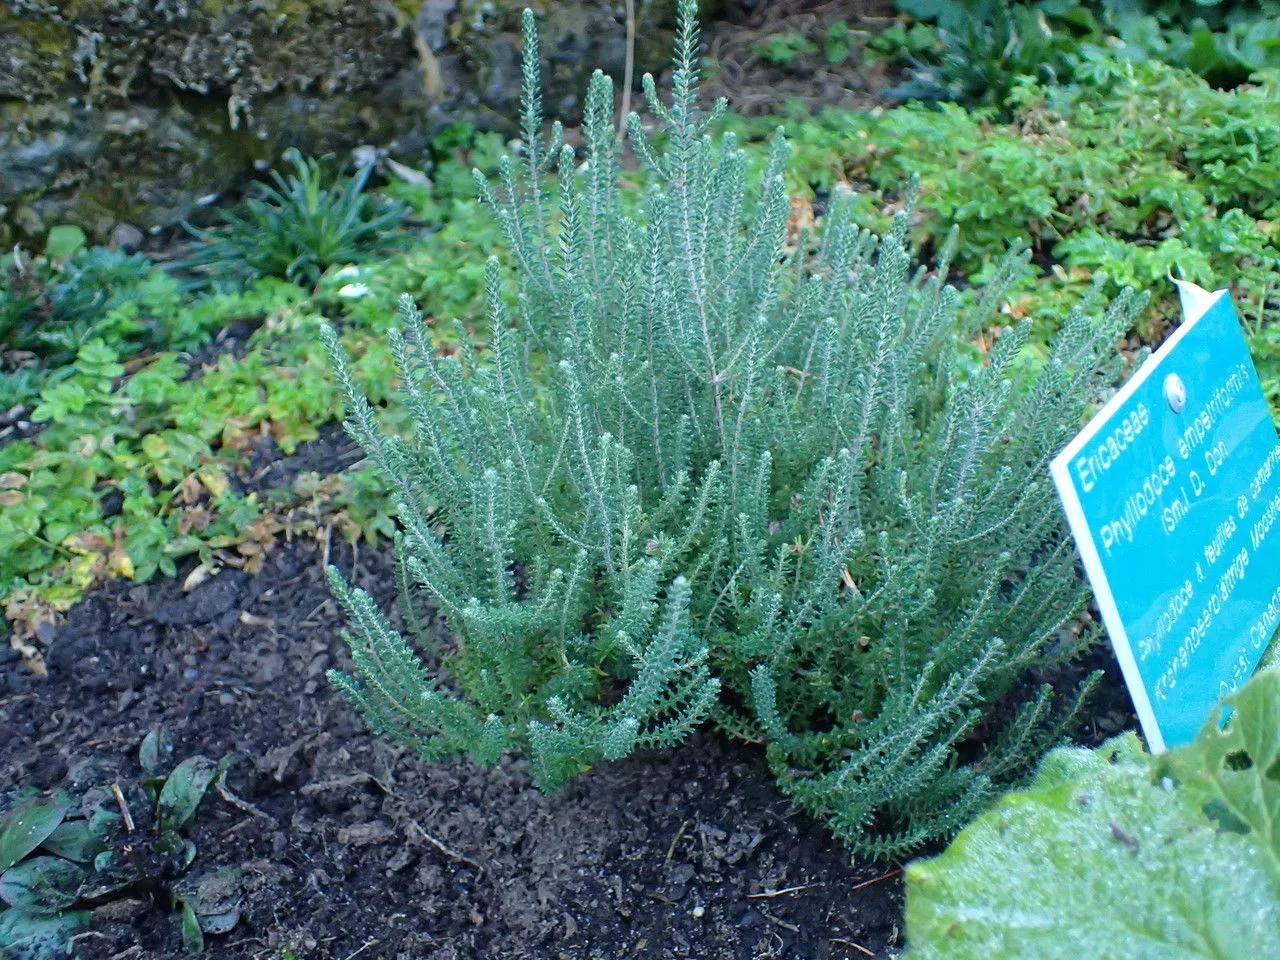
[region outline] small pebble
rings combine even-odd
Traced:
[[[185,680],[192,681],[197,680],[200,674],[198,669],[194,667],[188,667],[183,672],[183,676]]]
[[[236,697],[232,694],[228,692],[221,692],[218,698],[220,704],[224,706],[230,706],[236,704]]]
[[[701,919],[705,913],[705,908],[701,905],[697,905],[692,909],[691,914],[694,919]]]
[[[141,230],[129,223],[118,223],[111,232],[109,241],[112,246],[122,250],[127,253],[134,253],[142,247],[145,241],[145,237]]]

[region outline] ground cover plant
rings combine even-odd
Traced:
[[[265,336],[242,358],[225,357],[196,380],[188,379],[188,365],[175,350],[152,354],[127,361],[101,337],[81,345],[72,363],[48,377],[29,417],[44,429],[0,447],[4,510],[0,520],[0,580],[11,620],[40,619],[42,609],[64,610],[103,575],[148,579],[156,570],[172,576],[181,557],[197,552],[212,564],[214,550],[235,546],[242,562],[258,553],[273,534],[260,498],[241,484],[237,475],[247,452],[263,431],[284,449],[291,450],[329,416],[330,393],[323,382],[323,355],[311,353],[311,377],[303,338],[272,343]],[[249,292],[206,300],[188,311],[219,321],[285,310],[302,298],[297,288],[267,285]],[[288,314],[304,330],[307,317]],[[290,368],[303,372],[301,377],[280,376]]]
[[[24,796],[30,789],[11,790],[0,820],[0,945],[6,957],[43,960],[76,955],[75,939],[86,932],[96,914],[145,910],[154,905],[182,914],[182,942],[187,952],[202,952],[205,933],[226,933],[239,919],[240,869],[230,865],[202,875],[190,873],[198,851],[187,835],[202,802],[211,790],[243,807],[244,803],[229,792],[224,779],[231,759],[216,762],[199,755],[186,758],[166,773],[168,745],[161,731],[155,729],[143,739],[138,756],[145,775],[138,790],[123,791],[119,783],[90,785],[80,796],[59,791],[51,795]]]
[[[1168,273],[1173,272],[1208,286],[1230,285],[1248,325],[1253,350],[1269,397],[1280,405],[1280,357],[1275,348],[1276,291],[1280,288],[1280,199],[1277,78],[1273,73],[1230,91],[1216,90],[1192,73],[1157,63],[1132,65],[1113,59],[1096,61],[1089,80],[1070,90],[1028,81],[1017,86],[1008,103],[1012,116],[1002,123],[995,109],[912,105],[876,113],[789,111],[795,156],[789,182],[794,192],[821,200],[847,183],[859,191],[858,220],[869,227],[883,224],[878,207],[895,197],[904,176],[921,179],[915,237],[924,246],[935,246],[949,223],[960,227],[957,265],[972,279],[986,278],[1008,243],[1023,235],[1032,242],[1036,267],[1013,285],[1004,308],[1012,318],[1035,317],[1040,344],[1097,277],[1106,276],[1109,294],[1129,285],[1154,290],[1158,297],[1135,331],[1155,343],[1179,314]],[[763,143],[771,124],[755,120],[738,126],[744,137]]]
[[[283,156],[295,171],[287,176],[276,170],[270,171],[270,182],[254,181],[242,205],[236,209],[218,209],[218,225],[211,228],[187,227],[196,241],[195,253],[184,266],[208,275],[212,281],[238,276],[252,279],[265,276],[315,283],[329,266],[346,264],[391,249],[406,211],[403,205],[387,196],[366,192],[365,188],[374,167],[367,162],[348,177],[338,177],[331,183],[319,160],[304,157],[292,147]]]
[[[276,537],[334,530],[354,540],[392,532],[381,489],[369,471],[332,478],[301,476],[282,489],[260,489],[253,481],[264,449],[289,455],[339,416],[339,403],[316,332],[322,316],[346,317],[346,346],[359,356],[367,384],[384,395],[391,384],[384,335],[396,296],[410,290],[427,306],[459,317],[473,314],[483,286],[483,263],[498,234],[457,187],[472,193],[469,165],[460,166],[461,142],[486,139],[466,130],[441,136],[434,168],[438,183],[428,189],[399,184],[403,198],[374,202],[376,209],[412,210],[429,231],[392,257],[340,263],[314,280],[265,277],[231,283],[225,290],[184,291],[185,273],[163,271],[141,256],[85,246],[82,232],[54,234],[43,258],[17,252],[11,258],[23,275],[0,294],[0,304],[33,341],[10,340],[15,370],[0,375],[0,387],[26,427],[0,444],[0,600],[23,653],[35,657],[34,636],[104,577],[122,576],[144,582],[156,573],[172,576],[186,557],[197,556],[202,568],[191,584],[227,566],[255,569]],[[294,215],[248,237],[258,247],[299,243]],[[216,246],[238,270],[253,260],[235,245],[247,232],[216,232]],[[359,191],[348,182],[320,207],[327,209]],[[206,346],[216,331],[231,331],[230,349]],[[488,167],[485,157],[471,149],[464,158]]]
[[[1144,752],[1134,733],[1125,734],[1093,750],[1066,747],[1049,754],[1030,788],[1010,794],[960,834],[946,853],[908,868],[908,960],[1008,957],[1099,958],[1112,956],[1245,958],[1274,955],[1280,947],[1280,836],[1275,827],[1280,805],[1280,730],[1274,721],[1280,701],[1280,673],[1266,668],[1227,701],[1231,716],[1223,729],[1221,710],[1208,720],[1195,742],[1155,758]]]
[[[1002,101],[1012,86],[1025,77],[1057,83],[1071,83],[1099,57],[1119,56],[1129,62],[1157,61],[1193,71],[1216,83],[1228,86],[1247,80],[1256,71],[1280,68],[1280,4],[1267,0],[1258,4],[1236,0],[1198,0],[1190,4],[1167,0],[1094,0],[1084,3],[1050,0],[1017,3],[1012,0],[898,0],[897,7],[918,21],[912,28],[925,36],[911,38],[901,29],[895,53],[911,62],[913,78],[895,91],[902,98]]]
[[[413,433],[382,432],[332,329],[326,335],[348,403],[348,428],[393,489],[404,534],[396,543],[405,626],[420,636],[424,600],[438,608],[459,639],[424,662],[366,594],[331,575],[350,622],[355,673],[331,675],[371,723],[432,760],[463,752],[488,765],[509,750],[527,754],[540,784],[552,788],[601,760],[679,742],[708,718],[741,738],[763,740],[782,788],[860,852],[890,858],[950,834],[1071,726],[1092,681],[1058,699],[1049,685],[1012,697],[1031,669],[1071,662],[1093,638],[1064,630],[1085,599],[1044,468],[1124,362],[1112,347],[1141,302],[1124,294],[1104,313],[1088,302],[1074,310],[1039,371],[1022,378],[1015,365],[1030,324],[1007,330],[980,371],[960,374],[954,331],[983,328],[1020,256],[1014,251],[975,310],[960,317],[958,294],[946,284],[950,244],[934,271],[914,268],[906,244],[911,204],[881,239],[859,229],[836,197],[817,236],[788,237],[787,142],[775,137],[763,176],[752,180],[734,138],[712,139],[723,104],[701,113],[695,4],[684,2],[669,106],[645,80],[656,132],[629,116],[629,142],[655,178],[633,214],[621,194],[611,81],[597,73],[586,99],[584,158],[541,124],[535,21],[526,14],[521,154],[477,182],[501,224],[518,277],[514,323],[498,262],[489,264],[487,355],[464,333],[461,353],[440,359],[411,301],[389,337]],[[558,191],[545,191],[546,172],[558,173]]]
[[[195,318],[179,315],[180,285],[143,255],[87,246],[83,231],[65,224],[51,230],[43,253],[33,254],[18,248],[0,258],[0,340],[0,406],[7,410],[36,398],[45,379],[72,360],[81,346],[93,339],[107,339],[132,352],[160,348],[189,348],[201,342],[208,333]]]

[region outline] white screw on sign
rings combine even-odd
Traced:
[[[1187,399],[1187,391],[1184,383],[1177,373],[1169,373],[1164,382],[1164,395],[1170,407],[1174,413],[1181,413],[1185,407]]]

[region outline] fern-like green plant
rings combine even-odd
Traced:
[[[406,299],[391,342],[413,431],[407,438],[382,432],[330,330],[327,337],[348,406],[348,428],[394,489],[403,534],[395,545],[404,631],[426,643],[421,655],[366,594],[330,574],[349,621],[354,673],[330,675],[373,726],[433,758],[465,752],[485,764],[512,750],[529,756],[538,782],[551,788],[598,761],[677,742],[708,718],[733,735],[764,742],[782,787],[859,851],[895,856],[952,832],[1069,727],[1080,694],[1028,683],[1035,670],[1073,658],[1090,640],[1065,629],[1085,598],[1047,474],[1047,460],[1077,427],[1085,406],[1119,374],[1113,343],[1137,304],[1127,295],[1102,315],[1081,306],[1034,377],[1017,373],[1026,325],[1004,332],[977,374],[961,376],[956,336],[990,324],[1002,287],[1024,258],[1015,251],[974,313],[959,317],[959,296],[946,284],[948,251],[932,271],[913,266],[907,246],[908,209],[881,240],[852,223],[848,197],[834,196],[819,236],[789,234],[785,138],[775,138],[762,179],[753,182],[733,136],[711,137],[724,103],[699,111],[696,2],[681,0],[671,100],[643,81],[656,128],[630,115],[626,132],[650,182],[637,199],[621,192],[612,82],[598,71],[589,84],[581,152],[542,128],[535,20],[525,14],[522,149],[477,186],[501,223],[518,283],[511,299],[498,263],[489,263],[486,349],[460,330],[461,351],[440,357],[414,305]],[[425,619],[438,609],[456,640],[433,644]]]

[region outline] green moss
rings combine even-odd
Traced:
[[[347,0],[265,0],[251,5],[233,0],[191,0],[172,21],[152,4],[131,4],[129,0],[28,0],[21,15],[0,4],[0,62],[24,65],[0,79],[0,102],[26,101],[0,132],[0,222],[0,239],[32,241],[50,223],[76,221],[99,240],[121,220],[143,228],[179,218],[199,195],[221,191],[244,176],[253,160],[275,162],[285,145],[323,155],[361,143],[389,143],[409,133],[426,133],[429,100],[412,74],[421,68],[407,29],[420,8],[420,0],[392,0],[389,5],[353,5]],[[444,88],[455,117],[500,125],[510,114],[520,83],[511,58],[519,42],[519,15],[528,0],[461,0],[445,30],[450,53],[462,53]],[[551,57],[549,112],[571,112],[595,63],[620,74],[622,26],[605,0],[536,1]],[[641,4],[639,70],[662,66],[666,58],[668,8],[663,4]],[[389,90],[404,90],[412,99],[394,99]],[[79,38],[92,35],[100,39],[86,48]],[[482,102],[461,95],[470,88]]]
[[[10,68],[8,74],[0,79],[0,97],[34,99],[51,95],[65,85],[70,75],[74,38],[67,25],[57,21],[18,16],[5,6],[0,6],[0,57]]]

